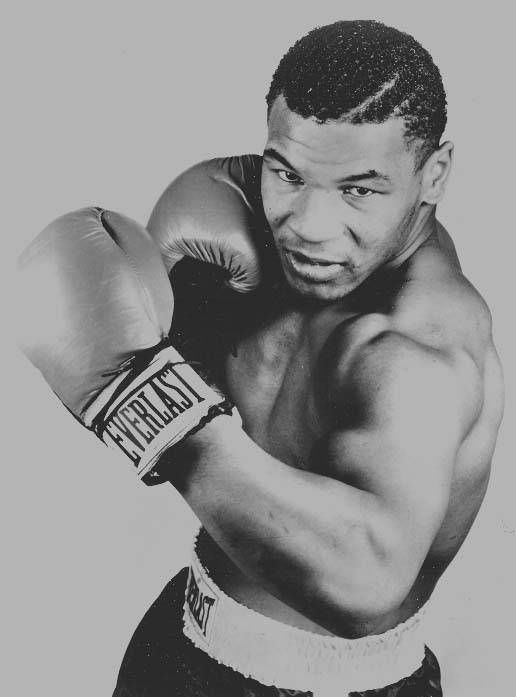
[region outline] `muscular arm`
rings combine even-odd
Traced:
[[[403,336],[387,332],[366,343],[345,365],[334,365],[335,397],[331,406],[336,415],[334,427],[318,445],[322,474],[297,470],[270,456],[227,418],[220,417],[185,443],[182,467],[185,475],[178,488],[216,541],[244,572],[261,583],[268,591],[333,632],[351,622],[363,623],[398,607],[414,582],[447,508],[453,464],[458,447],[474,419],[478,402],[476,369],[466,356],[450,357],[424,347]]]

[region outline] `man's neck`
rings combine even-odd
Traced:
[[[390,269],[394,269],[399,267],[417,251],[437,230],[437,225],[435,216],[436,206],[423,206],[418,209],[410,234],[401,249],[390,261],[385,264],[384,268]]]

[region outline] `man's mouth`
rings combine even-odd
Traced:
[[[322,282],[331,280],[341,274],[345,267],[345,263],[319,257],[313,257],[297,251],[285,249],[284,252],[287,263],[295,274],[309,280]]]

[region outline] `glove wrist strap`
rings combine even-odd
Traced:
[[[160,483],[164,479],[153,469],[164,451],[193,434],[218,415],[233,414],[238,417],[231,403],[204,382],[174,348],[169,346],[156,354],[145,368],[136,374],[131,371],[116,379],[106,402],[105,390],[85,414],[85,422],[107,446],[123,453],[133,464],[142,480],[148,484]]]

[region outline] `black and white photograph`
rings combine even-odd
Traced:
[[[516,545],[514,258],[514,42],[510,8],[499,0],[482,6],[443,2],[234,2],[50,2],[11,6],[7,20],[6,187],[8,251],[5,289],[9,355],[3,360],[8,388],[4,490],[5,664],[2,693],[13,697],[490,697],[515,693]]]

